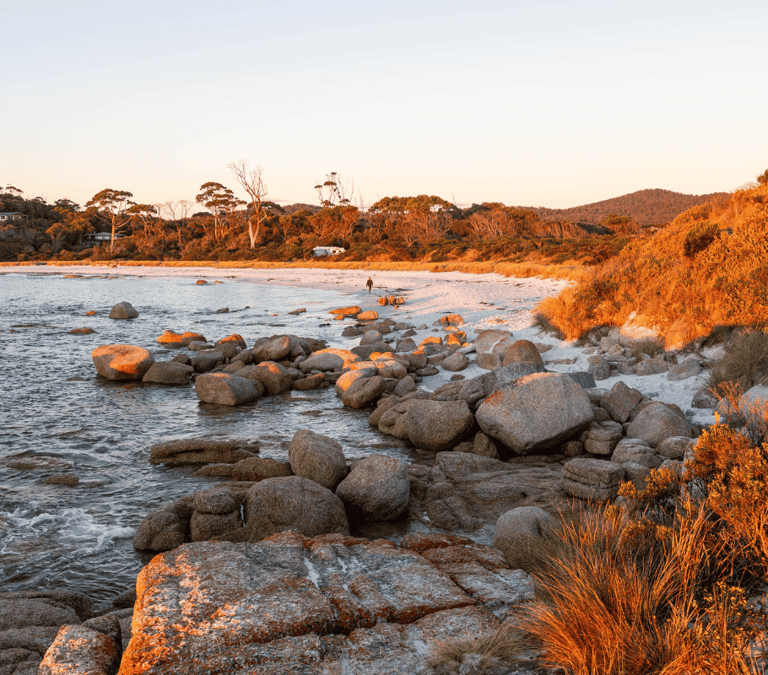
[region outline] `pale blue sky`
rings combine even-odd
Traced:
[[[316,203],[314,184],[332,170],[350,179],[367,204],[385,196],[429,193],[463,204],[485,201],[565,208],[655,186],[695,194],[735,189],[768,167],[768,2],[606,1],[563,2],[515,0],[372,2],[281,0],[222,1],[0,0],[2,87],[4,101],[0,108],[0,180],[50,200],[68,197],[82,204],[104,187],[129,191],[142,203],[194,198],[203,182],[214,180],[236,188],[225,165],[241,158],[262,165],[270,199]]]

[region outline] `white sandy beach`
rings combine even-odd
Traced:
[[[0,273],[77,274],[88,276],[187,277],[212,281],[240,280],[271,285],[332,290],[349,296],[349,304],[358,304],[363,310],[376,309],[381,318],[391,318],[417,326],[426,325],[413,339],[417,342],[439,330],[432,325],[447,313],[462,314],[468,339],[472,340],[479,331],[490,328],[510,330],[517,337],[553,346],[542,355],[547,368],[556,372],[586,371],[588,355],[572,342],[559,340],[532,327],[532,316],[537,305],[545,298],[558,293],[571,282],[537,278],[510,278],[495,274],[435,273],[424,271],[376,271],[308,268],[270,269],[237,269],[146,267],[124,267],[110,268],[86,266],[47,267],[30,265],[2,268]],[[619,378],[650,398],[677,405],[698,425],[709,425],[715,422],[712,410],[691,409],[691,402],[695,392],[704,386],[705,374],[679,381],[669,381],[664,373],[650,376],[616,375],[597,383],[600,388],[611,388]],[[420,386],[432,390],[449,381],[453,373],[441,370],[440,374],[426,379]],[[397,294],[406,300],[400,309],[378,305],[378,297]],[[360,338],[342,338],[340,334],[345,322],[339,322],[339,337],[332,346],[348,348],[357,344]],[[473,362],[462,374],[468,379],[485,372]],[[374,281],[374,290],[369,295],[364,286],[369,275]],[[576,359],[572,364],[555,362]]]

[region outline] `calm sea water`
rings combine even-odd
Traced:
[[[350,303],[350,298],[332,291],[266,286],[224,277],[224,284],[199,286],[190,278],[97,277],[71,279],[49,274],[0,274],[0,348],[3,376],[0,398],[0,590],[65,588],[86,593],[97,606],[106,607],[115,596],[134,584],[136,575],[149,558],[134,551],[131,538],[143,517],[163,504],[222,480],[191,476],[196,467],[163,467],[149,464],[149,447],[164,440],[195,437],[260,440],[262,456],[287,460],[287,445],[297,429],[310,429],[337,438],[349,459],[378,452],[417,462],[420,457],[391,437],[385,437],[369,427],[366,412],[344,409],[332,388],[314,392],[295,392],[235,408],[200,403],[192,385],[180,387],[110,382],[96,376],[90,353],[101,344],[126,343],[150,348],[157,360],[170,360],[178,351],[165,351],[154,340],[166,329],[200,332],[212,341],[237,331],[250,346],[257,337],[288,333],[327,340],[334,346],[352,346],[339,338],[340,323],[327,324],[329,308]],[[138,319],[127,321],[108,320],[109,309],[119,301],[128,301],[141,313]],[[45,484],[47,477],[66,472],[81,478],[77,487]],[[91,326],[95,334],[71,335],[70,329]],[[307,313],[292,317],[288,311],[305,306]],[[216,314],[216,309],[230,307],[230,314]],[[96,316],[83,316],[89,309],[99,312]]]

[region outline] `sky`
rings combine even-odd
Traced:
[[[354,190],[353,202],[368,205],[385,196],[435,194],[460,205],[492,201],[524,206],[571,207],[653,187],[696,194],[737,189],[768,168],[768,1],[584,0],[575,3],[540,0],[408,1],[198,0],[0,0],[0,92],[0,186],[10,184],[50,202],[66,197],[82,205],[103,188],[130,191],[141,204],[195,198],[202,182],[219,181],[244,198],[226,165],[240,159],[262,167],[270,199],[283,203],[319,203],[313,187],[333,170]]]

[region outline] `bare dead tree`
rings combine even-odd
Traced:
[[[268,190],[263,180],[263,171],[261,166],[257,166],[252,170],[248,170],[248,163],[242,160],[238,162],[231,162],[228,166],[238,182],[248,195],[251,201],[251,214],[248,220],[248,229],[250,248],[255,248],[259,235],[261,224],[267,219],[268,213],[263,209],[264,199],[268,194]]]
[[[448,231],[453,219],[445,212],[419,209],[403,213],[400,218],[399,233],[405,243],[409,246],[416,242],[429,243],[436,241]]]
[[[504,236],[519,236],[523,231],[524,227],[520,220],[504,209],[494,209],[486,211],[478,211],[471,215],[469,219],[469,225],[474,234],[482,238],[498,238]]]
[[[351,204],[354,196],[354,183],[350,180],[344,182],[341,177],[337,172],[332,172],[326,175],[326,180],[322,183],[316,184],[315,189],[318,193],[322,208],[331,208],[337,206],[347,206]]]

